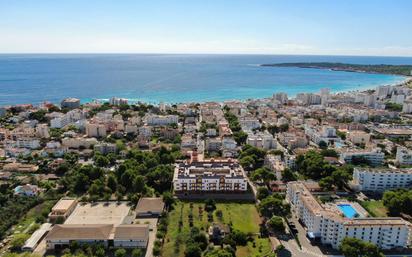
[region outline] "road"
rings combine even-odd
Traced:
[[[156,240],[157,226],[158,219],[156,218],[138,218],[135,220],[135,224],[149,224],[149,238],[148,245],[147,245],[145,257],[153,257],[153,253],[154,241]]]

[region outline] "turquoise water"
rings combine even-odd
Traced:
[[[320,88],[329,87],[333,92],[371,88],[381,85],[401,82],[405,79],[400,76],[346,72],[314,69],[262,67],[258,64],[288,62],[315,62],[319,61],[372,64],[384,63],[391,64],[412,64],[412,58],[378,57],[311,56],[253,55],[192,55],[128,54],[60,55],[0,55],[0,105],[23,103],[39,103],[45,101],[58,102],[65,97],[78,97],[84,102],[94,99],[106,99],[114,96],[154,103],[161,101],[171,103],[194,101],[214,101],[268,97],[277,92],[287,92],[290,96],[302,92],[318,92]]]
[[[349,204],[338,204],[339,209],[343,212],[344,216],[348,218],[354,218],[357,214],[356,210]]]

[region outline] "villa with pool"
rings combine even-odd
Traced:
[[[287,183],[287,192],[286,199],[290,203],[293,214],[303,223],[306,228],[307,236],[311,239],[319,241],[323,244],[330,245],[333,249],[338,249],[342,240],[346,237],[351,237],[356,238],[373,243],[382,249],[396,249],[408,247],[410,241],[411,229],[411,223],[399,217],[379,218],[371,217],[365,209],[361,205],[356,202],[342,201],[330,202],[324,204],[317,200],[310,190],[306,187],[305,183],[296,181]]]

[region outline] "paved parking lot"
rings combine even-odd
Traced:
[[[156,240],[157,226],[158,219],[156,218],[138,218],[133,222],[136,224],[149,224],[149,230],[150,228],[149,235],[149,239],[145,257],[153,257],[153,253],[154,241]]]
[[[115,224],[115,225],[124,223],[125,218],[129,215],[130,211],[130,206],[128,206],[126,202],[119,203],[117,202],[101,202],[97,203],[78,204],[72,214],[68,218],[65,222],[65,224]]]

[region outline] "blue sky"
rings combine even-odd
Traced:
[[[412,56],[412,21],[411,17],[412,1],[405,0],[231,0],[57,0],[0,0],[0,53],[158,53],[234,53],[257,54],[304,54]]]

